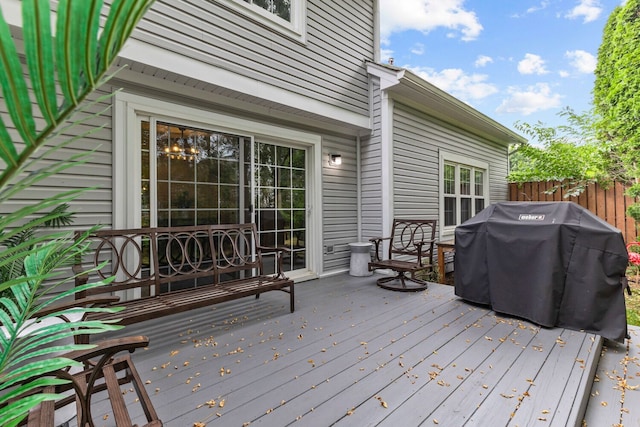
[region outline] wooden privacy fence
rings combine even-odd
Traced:
[[[637,201],[625,195],[626,185],[617,182],[605,187],[595,184],[588,185],[585,191],[578,196],[565,197],[565,189],[559,188],[554,194],[548,194],[544,192],[561,183],[556,181],[545,182],[509,183],[509,201],[572,201],[586,208],[615,227],[621,230],[626,243],[639,240],[638,229],[634,220],[626,215],[626,207]]]

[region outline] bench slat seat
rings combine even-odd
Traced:
[[[111,276],[116,277],[111,284],[76,293],[77,298],[121,292],[126,293],[121,301],[113,305],[124,307],[123,311],[115,313],[91,313],[88,318],[106,320],[121,319],[120,323],[125,325],[253,295],[258,298],[261,293],[276,290],[289,293],[290,312],[294,312],[294,282],[283,274],[282,259],[288,248],[264,247],[259,245],[255,224],[227,224],[183,227],[150,228],[119,230],[101,230],[89,235],[87,240],[90,245],[92,256],[74,266],[77,287],[91,280],[102,280]],[[265,274],[264,257],[273,254],[275,274]],[[76,234],[81,237],[84,232],[80,231]]]

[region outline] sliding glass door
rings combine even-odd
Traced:
[[[276,142],[260,140],[251,136],[220,132],[146,117],[140,121],[141,145],[141,226],[174,226],[256,222],[262,246],[284,246],[292,250],[285,260],[284,270],[289,271],[307,268],[307,208],[308,202],[307,149]],[[275,260],[265,263],[272,272],[275,268]]]

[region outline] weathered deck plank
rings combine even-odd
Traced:
[[[585,414],[585,423],[586,427],[603,426],[610,426],[619,427],[640,425],[640,328],[631,326],[629,330],[630,338],[624,344],[606,341],[602,349],[602,355],[596,372],[596,376],[590,394],[590,399]]]
[[[191,426],[200,421],[208,426],[283,425],[434,425],[435,421],[444,426],[529,425],[564,426],[578,418],[579,396],[587,381],[585,373],[597,359],[594,349],[600,340],[589,334],[558,329],[542,329],[524,321],[502,317],[489,310],[460,301],[449,286],[433,284],[421,293],[397,293],[375,287],[375,277],[355,278],[342,275],[296,285],[296,313],[290,313],[279,294],[263,294],[259,300],[245,299],[128,326],[120,335],[145,334],[152,340],[148,350],[136,352],[133,357],[161,419],[169,426]],[[100,411],[107,406],[96,400],[94,418],[109,426],[110,415]],[[140,414],[134,414],[134,422],[141,422]],[[537,419],[547,416],[546,423]]]

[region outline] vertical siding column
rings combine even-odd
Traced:
[[[382,99],[381,106],[381,184],[382,194],[381,198],[382,220],[382,231],[383,235],[390,235],[394,212],[393,175],[393,130],[394,108],[393,100],[389,98],[387,90],[383,90],[381,96]],[[388,241],[384,241],[383,254],[388,250]]]
[[[361,148],[361,138],[359,134],[356,138],[356,199],[357,241],[362,243],[362,171]]]
[[[379,0],[374,0],[373,7],[374,20],[373,23],[373,31],[374,51],[373,49],[374,57],[374,63],[380,63],[380,11]]]

